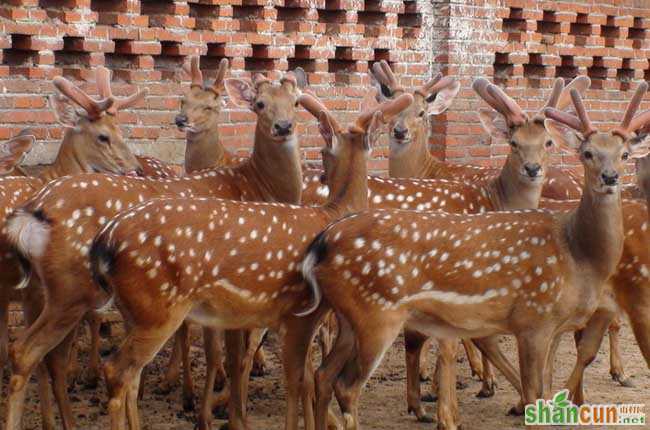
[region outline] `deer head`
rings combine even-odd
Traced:
[[[549,134],[565,149],[578,152],[581,161],[585,169],[585,191],[597,195],[609,195],[618,197],[620,184],[619,179],[624,172],[624,167],[629,159],[646,157],[650,152],[650,146],[648,140],[643,135],[637,136],[636,132],[647,126],[650,122],[650,110],[635,116],[648,87],[647,83],[642,82],[637,88],[625,111],[624,117],[620,125],[606,132],[597,130],[590,121],[579,93],[576,89],[571,89],[570,95],[576,110],[577,116],[549,107],[544,110],[546,117],[544,124]]]
[[[311,94],[305,93],[299,99],[302,106],[319,119],[319,130],[326,144],[321,151],[324,171],[322,181],[327,184],[330,191],[330,203],[339,203],[346,193],[347,207],[356,210],[367,207],[367,164],[368,154],[379,138],[381,125],[407,109],[413,103],[413,97],[409,94],[402,94],[394,99],[361,113],[355,122],[346,128],[342,127],[330,111]],[[350,190],[361,191],[353,196],[349,195]]]
[[[245,79],[226,79],[225,86],[229,96],[235,105],[248,108],[257,114],[256,140],[263,140],[271,143],[296,147],[297,141],[295,137],[296,109],[301,92],[297,79],[293,72],[289,72],[277,84],[272,82],[260,74],[254,75],[252,81]]]
[[[184,70],[191,78],[191,83],[190,88],[181,102],[181,109],[179,114],[175,118],[175,124],[181,130],[185,130],[191,133],[200,133],[203,131],[213,130],[217,129],[219,115],[221,111],[223,103],[222,95],[224,78],[228,70],[228,59],[222,59],[218,68],[216,78],[212,85],[208,86],[204,85],[203,75],[199,66],[200,57],[196,56],[190,59],[190,64],[184,66]]]
[[[35,139],[30,130],[23,130],[16,136],[12,138],[0,146],[0,175],[9,175],[22,161],[26,153],[30,151],[34,143]]]
[[[388,124],[390,152],[391,156],[399,156],[409,149],[414,145],[418,145],[419,149],[426,149],[431,128],[430,119],[433,115],[438,115],[447,110],[460,90],[460,84],[452,77],[443,77],[439,73],[425,84],[410,91],[414,99],[413,103],[406,109],[391,119]],[[394,98],[406,91],[401,87],[387,62],[383,60],[374,64],[370,72],[371,80],[377,88],[377,98],[381,101]]]
[[[525,113],[514,100],[498,87],[482,78],[476,79],[473,84],[473,88],[481,98],[489,104],[494,110],[486,109],[479,109],[479,117],[483,127],[493,139],[508,142],[511,148],[506,165],[522,181],[541,185],[545,177],[547,168],[550,150],[553,146],[553,139],[544,126],[543,109],[552,107],[561,110],[567,107],[570,103],[569,91],[574,90],[582,92],[589,86],[591,80],[587,77],[582,76],[574,79],[570,84],[565,87],[563,79],[558,78],[555,82],[550,96],[542,110],[532,115]]]
[[[53,83],[58,93],[49,97],[49,101],[59,123],[67,128],[63,143],[53,167],[59,170],[59,174],[65,174],[83,172],[92,172],[126,174],[141,171],[141,166],[124,140],[116,120],[117,110],[131,106],[143,98],[146,92],[140,92],[125,98],[114,98],[110,91],[110,71],[103,67],[97,67],[96,78],[101,100],[95,100],[65,78],[56,76]],[[78,111],[71,102],[82,108]]]

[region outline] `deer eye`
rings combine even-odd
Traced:
[[[590,160],[594,157],[593,156],[592,152],[588,151],[584,151],[583,154],[584,158],[588,160]]]
[[[99,134],[97,138],[99,142],[100,142],[104,144],[108,144],[110,143],[110,139],[108,135],[104,134]]]
[[[518,148],[518,143],[513,140],[512,139],[509,143],[512,148],[514,149]]]
[[[624,152],[622,155],[622,160],[628,160],[629,156],[629,153],[628,152]]]
[[[299,105],[299,101],[297,99],[294,105],[296,107],[300,106]]]
[[[255,104],[255,107],[259,110],[260,110],[264,109],[265,105],[265,103],[261,101],[257,101]]]
[[[421,110],[418,115],[420,117],[424,117],[425,113],[425,111],[423,110]]]
[[[549,140],[545,142],[545,147],[549,148],[553,145],[553,141],[551,140]]]

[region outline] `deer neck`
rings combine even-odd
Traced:
[[[434,177],[439,161],[432,156],[428,149],[428,134],[423,130],[419,130],[410,145],[397,155],[389,154],[389,173],[390,177],[401,178],[421,178]]]
[[[492,202],[494,210],[508,210],[535,209],[538,207],[543,185],[543,180],[533,183],[522,179],[520,174],[514,166],[514,164],[511,160],[511,155],[509,155],[498,177],[496,178],[487,185],[488,193]]]
[[[207,129],[196,133],[188,131],[186,135],[185,163],[185,170],[189,173],[210,168],[218,167],[224,165],[228,155],[220,140],[220,136],[217,127],[210,127]]]
[[[614,272],[622,254],[624,236],[623,232],[622,211],[620,193],[613,195],[608,195],[597,193],[588,186],[583,189],[583,194],[579,206],[568,218],[565,231],[568,245],[573,256],[578,264],[588,264],[594,272],[598,273],[603,280],[607,278]]]
[[[57,155],[54,161],[51,165],[45,167],[39,174],[39,178],[47,182],[63,176],[87,171],[79,160],[72,149],[73,147],[72,140],[76,138],[76,133],[69,129],[65,134]]]
[[[322,207],[331,220],[338,219],[348,214],[361,211],[368,208],[368,187],[367,164],[365,157],[358,156],[361,160],[352,160],[357,162],[352,164],[350,168],[345,172],[345,177],[336,179],[336,185],[330,186],[330,192],[327,203]]]
[[[301,200],[302,184],[302,173],[300,159],[299,145],[295,136],[289,141],[283,143],[273,142],[266,142],[266,138],[258,127],[256,131],[253,152],[249,160],[243,168],[248,175],[250,180],[256,185],[264,200],[299,204]]]

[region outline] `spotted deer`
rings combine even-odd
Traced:
[[[325,175],[332,192],[327,204],[319,208],[287,205],[240,202],[212,199],[167,199],[148,202],[114,218],[96,238],[91,251],[91,265],[97,283],[115,296],[116,302],[130,324],[126,342],[106,366],[106,378],[110,393],[109,410],[113,429],[124,428],[123,418],[126,407],[130,428],[139,428],[134,392],[142,368],[157,352],[180,323],[186,319],[223,329],[278,328],[283,333],[282,342],[294,355],[283,354],[288,400],[286,429],[298,429],[298,400],[302,392],[307,428],[313,428],[311,402],[301,388],[305,373],[305,358],[311,336],[306,338],[294,311],[304,305],[307,291],[301,282],[298,265],[302,253],[311,239],[331,221],[367,207],[367,154],[377,135],[380,118],[393,116],[412,102],[412,96],[406,95],[360,115],[355,123],[344,129],[318,100],[305,93],[300,102],[319,119],[320,129],[327,146],[323,151]],[[247,428],[242,403],[233,394],[229,408],[229,428]],[[146,291],[134,289],[134,280],[148,278],[152,288]],[[143,293],[146,301],[165,311],[153,313],[141,307]],[[236,380],[239,373],[240,359],[232,359],[230,376]],[[210,410],[202,415],[199,428],[209,428]],[[245,394],[245,382],[233,380],[231,384],[233,392],[241,389]],[[145,225],[146,235],[138,234],[133,228]],[[191,225],[179,210],[191,212]],[[156,214],[166,217],[165,226],[160,225]],[[155,214],[147,221],[146,214]]]
[[[117,108],[128,108],[143,98],[146,93],[138,91],[126,99],[110,97],[95,100],[64,77],[56,77],[52,82],[57,92],[48,98],[57,120],[66,130],[58,153],[53,163],[42,169],[37,176],[30,176],[19,164],[25,154],[31,147],[26,140],[19,140],[6,147],[2,159],[2,166],[13,166],[8,174],[15,175],[0,180],[0,246],[3,259],[0,263],[2,297],[0,314],[6,315],[10,299],[20,299],[26,307],[26,322],[33,321],[38,314],[41,304],[40,288],[32,283],[23,283],[24,291],[11,291],[20,275],[18,261],[12,255],[5,236],[6,218],[16,208],[23,204],[51,180],[62,176],[85,172],[108,172],[118,174],[140,173],[143,169],[124,141],[114,116],[107,112],[117,104]],[[52,376],[54,392],[65,426],[70,426],[73,420],[67,398],[66,367],[67,357],[48,355],[46,363]],[[49,395],[46,376],[39,370],[42,415],[45,427],[54,428],[54,419],[48,399]],[[7,341],[4,319],[0,350],[6,350]],[[104,77],[104,67],[98,67],[96,79]],[[6,357],[3,352],[0,356],[0,367],[4,367]]]
[[[327,406],[335,387],[348,428],[358,428],[358,401],[361,389],[403,326],[444,337],[443,345],[453,351],[456,337],[482,338],[504,333],[514,334],[518,344],[523,400],[527,404],[547,395],[542,384],[546,358],[553,338],[561,332],[582,328],[596,309],[606,281],[615,271],[622,254],[624,237],[619,180],[627,158],[646,156],[650,150],[648,143],[635,141],[634,133],[650,121],[644,114],[634,118],[640,99],[633,98],[620,125],[606,132],[596,130],[590,122],[577,89],[570,92],[578,117],[546,107],[544,126],[562,147],[577,150],[585,172],[583,194],[578,207],[566,214],[539,210],[516,211],[475,215],[429,214],[404,211],[375,210],[348,217],[331,225],[310,246],[302,265],[302,271],[312,290],[313,302],[309,310],[317,309],[322,300],[335,310],[341,329],[334,347],[317,373],[316,429],[325,429]],[[457,404],[439,413],[439,423],[455,429],[458,418]],[[440,397],[455,398],[455,383],[441,384]],[[454,362],[447,366],[449,374],[440,376],[454,381]],[[481,349],[492,360],[489,349]]]
[[[498,169],[469,165],[452,164],[440,161],[431,155],[428,146],[431,131],[430,116],[442,113],[448,108],[460,89],[460,83],[451,81],[437,93],[432,91],[426,86],[412,90],[416,100],[412,107],[393,120],[389,126],[389,173],[391,177],[438,178],[467,181],[474,183],[494,179],[499,173]],[[558,199],[580,198],[581,182],[580,177],[571,172],[554,167],[549,167],[542,193],[543,197]],[[371,76],[379,88],[379,93],[382,98],[389,98],[407,91],[401,85],[386,61],[381,61],[373,65]],[[508,132],[487,117],[481,119],[481,123],[493,140],[499,141],[508,140]],[[587,76],[578,76],[567,87],[574,87],[583,92],[591,84]],[[571,104],[567,91],[555,103],[560,110]],[[447,79],[437,76],[441,81]],[[537,132],[544,134],[543,129]]]
[[[252,155],[246,162],[234,167],[211,169],[180,178],[155,179],[84,174],[60,179],[49,184],[26,205],[11,216],[8,235],[12,243],[25,256],[23,261],[27,272],[33,267],[47,292],[45,306],[38,318],[14,343],[10,351],[13,372],[10,385],[7,427],[12,430],[18,427],[21,418],[27,381],[36,364],[66,336],[74,329],[82,316],[105,301],[104,294],[93,285],[86,256],[92,239],[109,218],[121,211],[149,199],[170,196],[210,196],[242,200],[272,201],[299,203],[301,190],[301,171],[299,151],[295,129],[296,105],[300,92],[293,76],[290,72],[277,84],[259,75],[254,76],[253,82],[246,79],[227,79],[224,83],[232,101],[257,113],[257,121]]]

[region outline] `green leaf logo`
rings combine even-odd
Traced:
[[[568,408],[571,404],[571,403],[568,399],[568,393],[569,393],[567,389],[565,389],[555,394],[553,398],[553,404],[555,408],[563,409],[564,408]]]

